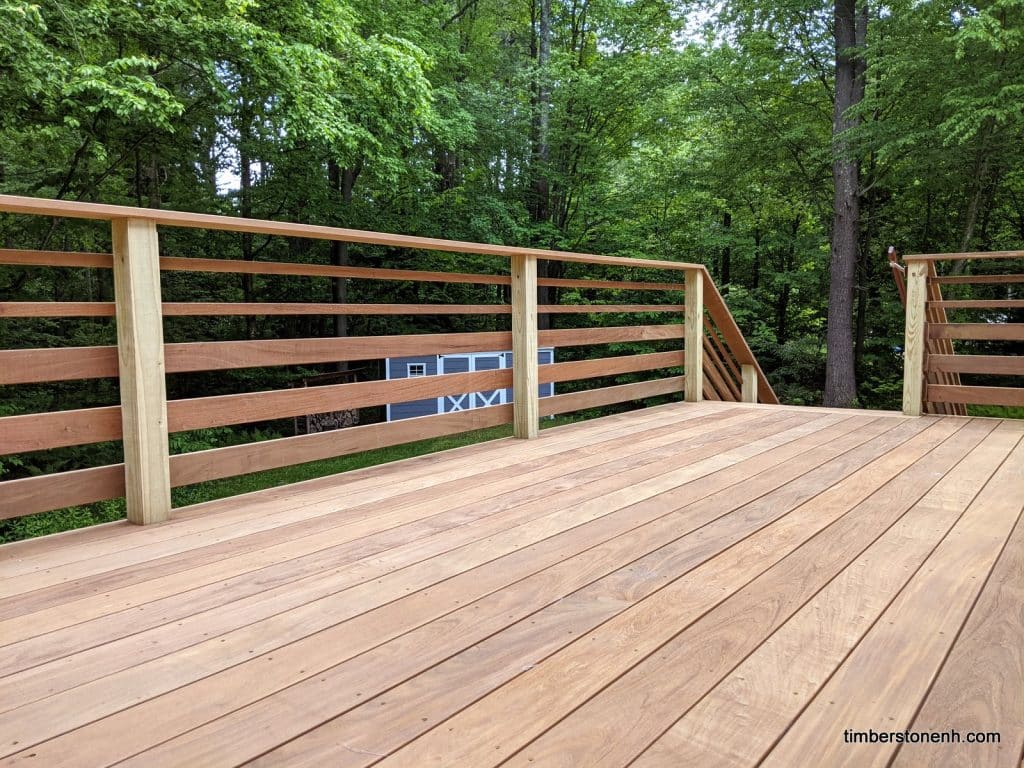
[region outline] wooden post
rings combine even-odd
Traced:
[[[927,284],[928,264],[923,261],[908,261],[907,267],[904,358],[903,414],[917,416],[922,414],[925,347]]]
[[[742,402],[749,403],[758,403],[758,381],[757,370],[754,365],[746,364],[741,364],[742,386]]]
[[[684,335],[685,401],[698,402],[703,398],[703,317],[704,313],[703,302],[703,289],[704,271],[700,269],[687,269],[685,273],[685,331]]]
[[[130,522],[140,524],[161,522],[169,519],[171,504],[170,491],[168,435],[158,240],[155,222],[146,219],[124,218],[112,220],[114,275],[127,513]]]
[[[513,367],[513,415],[514,437],[532,440],[538,436],[539,426],[539,376],[538,369],[537,288],[537,262],[534,256],[516,255],[511,257],[512,337]]]

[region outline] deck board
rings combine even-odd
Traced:
[[[902,764],[1018,765],[1024,737],[1021,691],[1022,601],[1019,585],[1024,447],[1021,422],[715,403],[669,405],[547,431],[536,441],[502,440],[182,510],[168,524],[144,528],[116,524],[0,548],[0,765],[494,765],[691,765]],[[957,751],[842,743],[842,729],[893,725],[1003,731],[1003,744]]]
[[[1005,458],[1015,443],[990,441],[977,446],[905,513],[888,531],[859,556],[784,625],[691,708],[633,764],[639,768],[686,764],[716,766],[743,766],[755,764],[782,735],[821,685],[852,649],[938,544]]]

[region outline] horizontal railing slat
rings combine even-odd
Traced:
[[[683,366],[684,355],[682,351],[666,352],[572,361],[549,364],[539,366],[539,379],[541,383],[560,382],[660,369]]]
[[[370,407],[471,392],[504,389],[512,386],[511,368],[494,370],[342,384],[172,400],[167,403],[168,431],[175,432],[257,422],[334,411]],[[5,455],[116,440],[122,438],[120,406],[102,407],[0,417],[0,455]],[[682,365],[684,353],[676,351],[541,365],[540,382],[557,382],[657,369]]]
[[[168,401],[168,423],[172,432],[253,422],[405,402],[448,395],[508,388],[512,385],[511,369],[492,370],[398,379],[369,381],[242,394],[214,396]]]
[[[933,354],[928,356],[926,363],[927,370],[934,372],[947,372],[1000,375],[1024,375],[1024,356],[976,355],[946,354]]]
[[[1024,388],[1009,387],[963,386],[928,384],[927,389],[927,400],[934,402],[947,402],[997,406],[1024,407]]]
[[[124,464],[116,464],[4,481],[0,485],[0,519],[6,519],[74,506],[115,499],[125,495]]]
[[[929,301],[928,306],[947,310],[954,309],[1011,309],[1024,308],[1024,300],[1013,299],[989,300],[951,300]]]
[[[562,394],[540,399],[540,412],[542,416],[552,415],[653,397],[663,395],[682,393],[685,381],[684,376],[677,376],[602,388]]]
[[[939,284],[1005,284],[1020,283],[1024,282],[1024,274],[990,274],[988,275],[960,275],[931,277],[929,281]]]
[[[420,334],[359,337],[174,343],[165,345],[165,365],[168,373],[173,373],[370,360],[414,355],[507,350],[511,348],[511,332],[478,332],[451,334]],[[50,349],[0,350],[0,385],[112,377],[118,376],[116,347],[73,347]],[[540,343],[547,346],[568,346],[677,339],[683,338],[683,326],[679,324],[649,326],[615,326],[600,328],[540,331]]]
[[[421,417],[405,421],[360,426],[320,433],[284,438],[170,456],[171,483],[175,487],[302,463],[505,424],[511,422],[511,406],[503,405],[442,415]],[[0,482],[0,520],[122,497],[125,491],[123,463]]]
[[[430,315],[488,315],[511,314],[511,306],[502,304],[459,305],[437,304],[306,303],[235,302],[167,302],[162,305],[163,316],[292,316],[315,315],[376,315],[399,316]],[[115,317],[114,302],[0,302],[0,318],[75,317]],[[682,313],[685,306],[666,304],[643,305],[635,304],[595,304],[591,305],[539,305],[538,312],[549,314],[656,313],[663,312]]]
[[[120,406],[100,407],[9,416],[0,418],[0,455],[6,455],[78,445],[82,445],[122,439],[122,419]]]
[[[556,287],[579,288],[587,290],[602,289],[652,291],[684,291],[684,284],[680,283],[626,281],[587,279],[555,278],[538,278],[537,285],[547,287]]]
[[[983,340],[998,341],[1019,341],[1024,340],[1024,323],[930,323],[928,327],[928,334],[931,339]]]
[[[172,400],[167,403],[168,431],[175,432],[256,422],[334,411],[375,406],[477,391],[486,391],[511,387],[511,369],[494,370],[434,376],[374,381]],[[21,415],[0,418],[0,455],[117,440],[122,437],[120,406],[102,407]]]
[[[324,432],[175,455],[170,458],[171,485],[175,487],[288,466],[411,442],[512,423],[512,405],[500,405],[448,414],[420,417],[396,422],[365,425]]]
[[[164,271],[190,271],[216,273],[280,275],[331,278],[494,285],[511,285],[509,275],[501,275],[309,264],[166,256],[160,258],[160,268]],[[112,268],[112,255],[104,253],[6,249],[0,249],[0,264],[34,266],[65,267]],[[538,285],[547,287],[655,291],[682,291],[685,285],[681,283],[561,278],[538,278]]]
[[[1011,250],[1007,251],[972,252],[954,253],[914,254],[907,254],[902,257],[905,262],[916,261],[951,261],[974,260],[1000,260],[1024,258],[1024,251],[1018,250]]]

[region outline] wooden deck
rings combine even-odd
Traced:
[[[703,403],[670,405],[546,431],[537,441],[498,441],[184,510],[167,524],[144,527],[116,524],[0,547],[0,765],[275,766],[755,766],[1020,766],[1024,732],[1024,422]],[[845,743],[846,731],[959,731],[960,744]],[[1001,732],[999,744],[966,744],[969,732]]]

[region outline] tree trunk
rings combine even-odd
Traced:
[[[534,125],[534,150],[531,165],[531,218],[534,224],[542,226],[551,221],[549,172],[550,148],[549,138],[550,118],[550,87],[549,70],[551,35],[551,0],[539,0],[539,19],[537,41],[537,57],[536,106]],[[551,292],[547,286],[539,289],[539,300],[541,304],[551,304]],[[551,327],[550,315],[541,313],[538,317],[538,329],[545,330]],[[538,265],[538,277],[547,277],[549,269],[549,262],[541,261]],[[543,246],[550,246],[550,243],[538,243]]]
[[[779,291],[776,306],[776,341],[780,346],[788,340],[788,309],[792,293],[790,281],[796,259],[797,238],[800,224],[800,217],[796,217],[792,222],[790,242],[782,258],[782,270],[786,275],[786,279]]]
[[[240,186],[239,191],[240,213],[243,218],[251,218],[253,213],[252,204],[252,160],[250,156],[251,119],[248,115],[247,110],[243,109],[243,113],[239,144],[239,168]],[[242,232],[241,239],[243,260],[248,261],[254,260],[253,236],[251,232]],[[242,274],[243,300],[248,303],[254,301],[254,274]],[[253,339],[256,335],[256,317],[246,316],[246,338]]]
[[[755,227],[753,235],[754,239],[752,275],[752,289],[755,290],[759,289],[760,285],[761,249],[761,245],[762,235],[759,227]]]
[[[826,354],[826,373],[824,405],[835,407],[850,407],[855,404],[857,389],[854,354],[853,302],[860,227],[859,194],[859,163],[852,155],[845,138],[847,132],[857,121],[847,113],[863,98],[863,72],[856,46],[862,43],[866,25],[865,10],[858,11],[856,0],[836,0],[834,10],[834,30],[836,65],[833,134],[833,153],[834,214],[832,237]]]
[[[722,294],[727,294],[731,280],[731,230],[732,218],[729,210],[723,213],[722,225],[724,234],[727,239],[722,251],[720,258],[719,280]]]
[[[359,171],[351,168],[342,168],[332,159],[328,164],[328,172],[331,189],[341,195],[341,201],[347,211],[352,201],[354,185]],[[349,246],[347,242],[331,240],[331,262],[333,266],[346,266],[350,264]],[[336,304],[346,303],[348,299],[347,278],[333,278],[332,283],[332,302]],[[334,336],[345,338],[348,334],[348,316],[339,314],[334,316]],[[336,364],[338,372],[347,370],[347,363],[341,362]],[[337,221],[331,223],[337,225]]]

